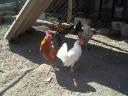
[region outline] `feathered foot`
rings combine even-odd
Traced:
[[[72,65],[71,68],[71,72],[74,72],[74,69]]]
[[[76,70],[80,70],[80,66],[79,65],[75,65],[74,68]]]
[[[57,68],[53,65],[55,64],[49,64],[51,65],[50,68],[49,72],[47,73],[52,72],[59,71],[61,70]]]
[[[51,72],[55,72],[55,68],[54,70],[53,66],[50,66],[50,68],[48,72],[46,73],[49,74]]]
[[[82,47],[83,50],[85,50],[85,49],[89,51],[91,48],[88,43],[85,43]]]
[[[86,45],[88,52],[91,48],[89,44],[88,43],[87,46]]]
[[[60,71],[60,69],[54,66],[53,67],[55,71]]]
[[[75,72],[73,71],[78,70],[80,69],[80,66],[78,65],[74,65],[76,66],[71,66],[71,72]]]

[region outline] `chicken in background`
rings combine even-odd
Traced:
[[[64,37],[61,35],[57,33],[56,32],[53,36],[53,43],[55,47],[57,50],[62,46]]]
[[[87,47],[85,48],[90,49],[88,45],[89,40],[93,38],[91,37],[95,34],[97,34],[96,30],[94,29],[92,29],[91,25],[90,27],[90,23],[88,23],[84,25],[83,30],[79,31],[78,33],[80,37],[84,39],[84,43],[83,48]]]
[[[57,26],[56,32],[53,39],[54,43],[54,44],[58,50],[61,46],[62,46],[64,37],[65,37],[65,35],[69,34],[67,33],[72,33],[73,29],[74,29],[74,25],[68,26],[63,25],[63,22],[61,21],[59,21],[58,28]]]
[[[96,34],[96,30],[91,28],[92,27],[88,24],[85,24],[83,28],[83,31],[78,33],[81,37],[82,38],[84,39],[84,45],[88,50],[89,48],[88,44],[89,40],[91,40],[93,35]]]
[[[74,30],[73,29],[73,34],[78,34],[81,30],[82,32],[82,26],[81,21],[79,21],[76,26]]]
[[[52,42],[52,37],[53,39],[52,34],[51,32],[46,32],[46,35],[41,42],[40,47],[40,52],[44,59],[56,70],[58,70],[55,66],[54,64],[56,59],[57,50],[54,46]]]
[[[91,39],[93,35],[92,28],[87,24],[85,24],[83,30],[83,35],[85,38],[86,43],[87,42]]]
[[[64,43],[60,49],[58,50],[57,55],[58,58],[62,60],[60,61],[62,61],[64,66],[69,67],[71,67],[71,71],[74,71],[74,66],[75,64],[79,59],[82,53],[82,45],[84,44],[83,40],[79,35],[78,38],[74,44],[74,45],[68,52],[68,48],[67,43]]]
[[[68,34],[69,33],[71,33],[74,28],[74,25],[68,26],[63,25],[63,23],[64,22],[60,21],[57,28],[57,33],[61,35],[65,35],[64,36]]]

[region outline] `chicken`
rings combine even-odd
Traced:
[[[63,42],[64,36],[61,35],[57,33],[56,32],[53,36],[53,43],[55,47],[57,50],[62,46]]]
[[[63,40],[66,34],[71,33],[74,27],[74,25],[68,26],[63,25],[62,21],[60,21],[57,28],[55,35],[53,36],[54,38],[53,37],[53,42],[56,48],[58,49],[62,46],[63,42]]]
[[[74,30],[73,29],[73,34],[78,34],[80,30],[81,32],[82,30],[82,26],[81,21],[79,21],[76,26]]]
[[[54,69],[56,69],[54,65],[56,58],[57,50],[52,43],[52,33],[50,32],[46,32],[46,35],[41,42],[40,47],[40,52],[44,59],[47,60],[48,63],[53,66]]]
[[[83,35],[85,38],[86,43],[87,42],[92,38],[93,34],[92,28],[88,25],[86,23],[83,30]]]
[[[90,49],[88,47],[88,43],[91,38],[92,40],[92,36],[95,34],[96,34],[94,29],[93,29],[87,24],[85,24],[83,30],[83,31],[78,33],[81,37],[82,38],[84,39],[84,43],[87,49]]]
[[[67,26],[63,25],[63,23],[64,22],[60,21],[57,28],[57,33],[61,35],[65,35],[69,33],[71,33],[74,28],[74,25]]]
[[[74,44],[73,48],[72,48],[68,51],[67,43],[64,43],[58,51],[57,54],[57,56],[60,60],[61,58],[62,63],[63,61],[64,66],[71,67],[71,71],[74,71],[74,66],[75,64],[79,59],[82,53],[82,49],[81,48],[83,44],[84,44],[83,39],[78,36],[78,38],[76,42]]]

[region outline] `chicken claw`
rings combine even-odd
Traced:
[[[71,66],[71,72],[75,72],[73,71],[78,70],[81,68],[77,65],[78,66],[74,65],[76,66]]]
[[[60,71],[60,69],[55,67],[56,66],[52,65],[50,67],[50,71],[49,69],[48,73],[51,72]]]
[[[71,68],[71,72],[74,72],[74,69],[72,65]]]

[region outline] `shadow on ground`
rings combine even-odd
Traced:
[[[106,33],[108,34],[100,33],[100,35],[103,35],[111,39],[119,41],[128,41],[128,37],[126,36],[121,36],[121,34],[115,35],[116,34],[112,34]]]
[[[127,75],[128,69],[128,62],[127,57],[128,59],[128,52],[127,54],[114,51],[101,47],[94,45],[88,45],[92,47],[91,48],[88,52],[86,49],[84,50],[82,55],[78,63],[76,64],[80,64],[80,70],[76,71],[75,73],[71,73],[69,70],[69,69],[62,68],[63,70],[59,72],[56,72],[56,77],[58,82],[61,86],[65,87],[70,90],[78,92],[94,92],[97,90],[88,84],[90,82],[95,82],[97,83],[105,86],[123,93],[128,95],[128,82],[127,84],[128,78],[128,73]],[[78,87],[76,88],[73,83],[73,79],[75,79]],[[70,44],[71,41],[67,42]],[[112,45],[111,47],[113,47]]]
[[[44,61],[39,51],[40,43],[43,38],[44,38],[45,34],[45,33],[40,31],[36,31],[33,29],[31,30],[34,32],[29,33],[31,32],[27,32],[19,36],[18,40],[16,41],[18,42],[15,42],[9,43],[10,49],[11,51],[20,55],[28,59],[29,60],[30,60],[35,63],[39,64],[43,64],[44,62]]]
[[[71,73],[69,69],[64,68],[59,60],[57,60],[58,66],[58,67],[62,69],[58,72],[56,72],[56,78],[59,85],[66,88],[66,89],[71,90],[77,92],[84,92],[82,93],[91,92],[95,92],[96,90],[96,89],[88,84],[90,82],[95,82],[125,94],[128,95],[128,82],[127,84],[128,78],[128,53],[122,53],[110,50],[111,49],[108,49],[94,45],[89,45],[92,47],[91,50],[87,51],[88,50],[83,50],[83,53],[78,63],[79,65],[80,63],[80,70],[77,71],[73,73]],[[37,64],[42,64],[45,62],[39,53],[39,48],[40,42],[44,35],[44,33],[36,31],[32,34],[22,35],[18,44],[14,44],[10,43],[10,49],[11,51],[20,55],[32,61]],[[70,48],[73,44],[71,42],[75,41],[71,39],[66,39],[67,42]],[[74,86],[73,79],[75,79],[77,84],[77,88]]]

